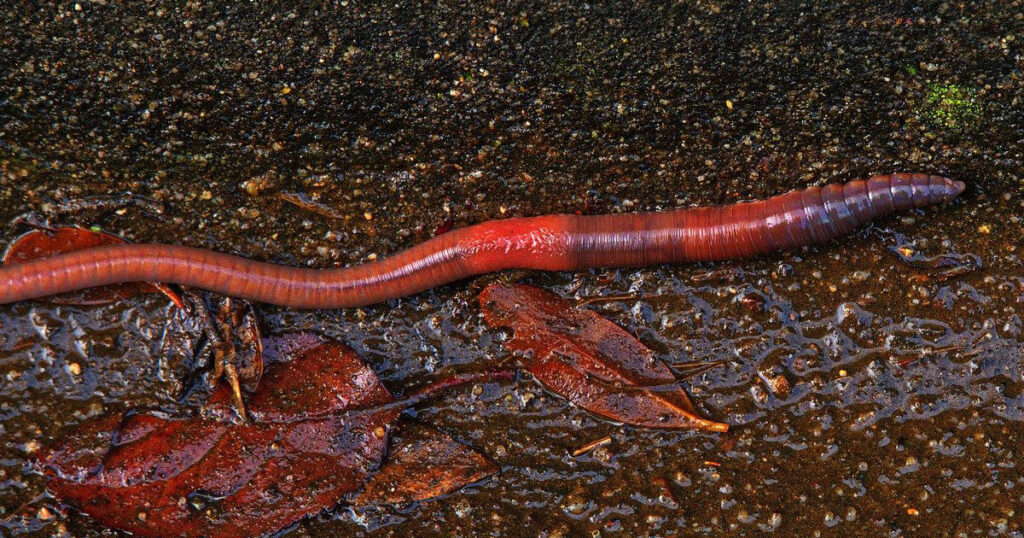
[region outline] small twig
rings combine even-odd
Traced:
[[[635,301],[641,297],[637,294],[626,294],[624,295],[601,296],[591,297],[583,300],[578,304],[581,306],[600,302],[621,301]],[[661,295],[650,295],[645,298],[654,298],[661,297]]]
[[[608,435],[604,437],[586,444],[572,452],[572,456],[576,457],[589,452],[601,446],[607,445],[612,442],[612,437]]]
[[[36,339],[32,338],[27,338],[15,344],[9,351],[14,352],[20,351],[31,348],[37,343]]]
[[[330,219],[337,220],[345,219],[345,215],[326,205],[309,199],[305,194],[286,192],[280,192],[276,194],[279,199],[307,211],[309,211]]]
[[[726,364],[726,360],[715,360],[706,362],[696,361],[691,361],[676,363],[671,365],[672,369],[680,371],[677,375],[677,380],[680,381],[693,378],[706,372]]]

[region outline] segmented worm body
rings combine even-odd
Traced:
[[[470,276],[512,268],[560,271],[594,267],[613,267],[738,258],[823,242],[844,235],[870,220],[897,210],[948,202],[964,190],[964,183],[922,174],[895,174],[795,191],[763,200],[730,205],[644,213],[588,216],[552,215],[491,221],[448,232],[379,261],[344,268],[312,269],[281,266],[197,248],[156,244],[116,245],[93,248],[0,268],[0,305],[96,286],[139,281],[174,283],[265,303],[296,308],[338,308],[365,305],[415,293]]]

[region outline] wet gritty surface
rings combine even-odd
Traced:
[[[312,330],[350,343],[396,393],[451,373],[481,371],[508,360],[500,332],[484,326],[474,296],[493,278],[522,280],[579,300],[631,331],[669,363],[724,360],[726,364],[686,384],[706,415],[733,425],[728,434],[642,430],[609,424],[580,411],[526,379],[456,392],[416,410],[415,419],[440,428],[496,459],[502,474],[435,502],[356,513],[340,506],[286,535],[668,535],[673,533],[823,535],[1020,535],[1024,530],[1024,470],[1018,464],[1024,420],[1024,273],[1021,261],[1024,5],[1018,1],[901,3],[707,2],[609,4],[433,3],[402,7],[350,0],[304,9],[264,4],[163,3],[158,6],[84,1],[0,7],[0,221],[70,199],[130,192],[164,202],[165,211],[77,211],[54,219],[61,224],[96,225],[130,239],[202,246],[274,262],[321,267],[362,262],[422,241],[449,221],[459,227],[489,219],[557,212],[597,213],[686,207],[770,196],[794,188],[896,171],[943,174],[969,184],[956,204],[898,215],[829,245],[738,262],[552,274],[522,273],[483,277],[369,308],[308,312],[260,308],[268,330]],[[159,295],[102,307],[78,308],[35,302],[0,307],[0,514],[5,534],[111,535],[48,497],[36,500],[44,481],[27,464],[32,454],[89,416],[139,406],[181,407],[200,396],[180,397],[198,327]],[[924,255],[976,254],[985,268],[943,280],[901,263],[889,248],[903,245]],[[284,200],[295,193],[334,210],[317,213]],[[576,448],[610,434],[613,442],[574,458]],[[7,227],[0,235],[7,242],[20,232]]]

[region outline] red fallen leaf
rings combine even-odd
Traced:
[[[292,361],[278,363],[266,372],[261,383],[263,387],[248,398],[248,408],[250,416],[255,422],[290,422],[335,415],[351,409],[371,408],[395,401],[371,369],[346,345],[332,341],[323,341],[313,347],[300,351]],[[211,404],[229,403],[220,396],[227,396],[225,391],[220,391],[211,398]]]
[[[389,450],[388,462],[370,479],[363,492],[352,502],[357,506],[387,503],[396,504],[421,501],[449,493],[457,490],[468,484],[479,481],[498,472],[498,466],[485,456],[456,441],[449,436],[433,428],[417,424],[403,425],[398,434],[399,437]]]
[[[349,348],[334,342],[300,350],[300,356],[269,370],[248,408],[255,421],[239,425],[219,418],[219,412],[181,420],[150,412],[123,416],[112,430],[110,417],[86,425],[55,448],[40,455],[38,464],[48,474],[48,491],[106,525],[144,536],[224,536],[257,535],[272,532],[336,504],[347,494],[358,491],[382,462],[389,429],[403,408],[399,406],[380,406],[394,399],[372,371]],[[223,385],[211,399],[211,409],[231,408],[231,391]],[[106,450],[97,449],[107,439]]]
[[[515,335],[504,344],[512,351],[524,352],[523,365],[544,386],[590,412],[618,421],[638,426],[661,428],[690,428],[725,432],[729,425],[701,418],[668,367],[656,358],[653,352],[626,331],[592,311],[574,308],[572,303],[553,294],[531,286],[492,284],[481,293],[480,300],[486,321],[492,326],[512,327]]]
[[[54,448],[41,452],[35,465],[46,473],[49,492],[81,510],[101,524],[145,536],[247,536],[271,533],[334,505],[348,495],[359,491],[382,462],[391,426],[406,406],[454,384],[446,380],[424,389],[401,401],[395,400],[371,369],[344,345],[301,333],[267,338],[263,346],[270,367],[248,405],[251,422],[233,423],[232,393],[227,386],[218,387],[203,415],[178,420],[153,411],[102,418],[86,423]],[[485,376],[489,380],[504,377],[499,371]],[[295,357],[284,363],[282,353]]]
[[[127,241],[109,233],[74,227],[60,227],[51,231],[35,230],[27,233],[18,238],[9,245],[1,262],[6,265],[13,265],[36,259],[42,259],[66,252],[114,244],[123,244]],[[182,299],[168,286],[158,283],[124,283],[66,293],[45,299],[56,304],[88,306],[107,304],[143,293],[161,292],[168,296],[179,308],[183,307]]]

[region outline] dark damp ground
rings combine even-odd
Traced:
[[[165,213],[76,211],[54,222],[98,226],[131,239],[209,247],[263,260],[320,267],[356,263],[423,241],[448,221],[461,226],[497,218],[557,212],[602,213],[720,204],[895,170],[942,174],[968,182],[968,192],[953,205],[906,213],[830,245],[739,262],[555,274],[504,275],[580,300],[601,298],[590,306],[630,330],[668,362],[725,360],[725,365],[686,384],[705,414],[734,426],[728,434],[644,430],[607,424],[550,395],[528,379],[452,393],[415,414],[496,459],[502,474],[431,503],[354,515],[343,507],[299,525],[289,535],[665,535],[673,533],[823,535],[1022,535],[1024,470],[1016,460],[1024,448],[1024,273],[1020,255],[1024,182],[1024,14],[1020,1],[895,3],[748,2],[644,2],[632,8],[602,4],[429,3],[407,8],[350,0],[304,9],[245,3],[176,2],[160,6],[86,0],[0,8],[0,219],[95,195],[135,193],[165,202]],[[0,509],[5,534],[111,534],[47,497],[17,509],[43,492],[43,481],[27,464],[32,454],[89,416],[141,405],[174,406],[195,326],[158,295],[94,309],[29,303],[0,307]],[[506,358],[499,333],[483,325],[475,297],[486,277],[369,308],[316,312],[260,308],[268,330],[311,329],[349,342],[396,392],[452,372],[481,371]],[[977,255],[985,268],[943,280],[906,266],[888,248],[904,244],[924,255]],[[302,194],[336,212],[333,219],[284,202],[281,193]],[[575,458],[571,451],[608,434],[612,444]],[[773,393],[769,383],[782,375],[792,391]],[[0,231],[6,243],[21,230]]]

